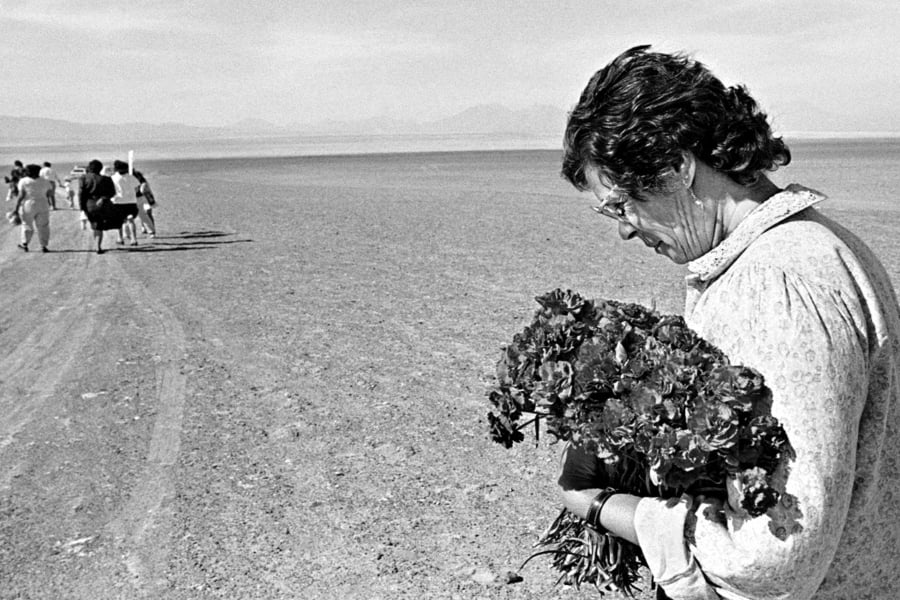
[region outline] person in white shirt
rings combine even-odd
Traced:
[[[56,203],[56,189],[57,185],[64,185],[53,168],[50,162],[44,162],[43,166],[40,170],[40,177],[50,182],[50,190],[47,195],[48,201],[52,210],[57,210]]]
[[[114,163],[114,173],[111,177],[115,186],[116,194],[113,200],[114,207],[122,219],[123,224],[119,231],[118,244],[124,244],[124,238],[128,237],[130,245],[137,246],[137,240],[135,220],[139,213],[137,193],[140,183],[133,175],[129,173],[128,164],[117,159]]]
[[[36,229],[42,252],[49,252],[48,247],[50,236],[50,229],[49,206],[47,201],[50,184],[39,176],[41,166],[34,164],[30,164],[26,167],[25,174],[18,182],[18,193],[16,210],[19,214],[21,219],[21,241],[18,247],[26,252]]]

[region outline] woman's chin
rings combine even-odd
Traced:
[[[677,248],[672,247],[662,243],[659,243],[653,248],[656,253],[667,258],[676,264],[685,264],[693,260],[684,253],[684,252]]]

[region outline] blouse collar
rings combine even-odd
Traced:
[[[782,191],[772,196],[751,211],[731,234],[717,246],[702,256],[688,263],[687,268],[693,274],[688,278],[706,282],[714,279],[727,269],[759,236],[772,227],[826,198],[824,194],[797,184],[790,184]]]

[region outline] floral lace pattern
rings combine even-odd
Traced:
[[[846,598],[880,600],[900,597],[900,524],[896,503],[900,496],[900,311],[889,277],[874,255],[860,240],[810,207],[825,197],[795,184],[762,204],[717,248],[690,264],[685,317],[691,327],[727,354],[732,362],[749,365],[763,373],[773,393],[773,413],[783,424],[798,456],[791,466],[786,490],[798,498],[803,530],[782,542],[770,534],[766,516],[743,522],[726,507],[724,522],[698,517],[690,552],[721,597],[837,600]]]

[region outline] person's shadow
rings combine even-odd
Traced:
[[[169,235],[150,238],[136,246],[118,245],[104,249],[104,254],[112,252],[121,253],[174,252],[182,251],[203,250],[211,250],[226,244],[252,243],[252,239],[214,239],[218,238],[229,238],[237,234],[214,230],[202,230],[200,231],[185,231]],[[54,253],[77,253],[81,252],[96,253],[96,249],[56,249],[49,252]]]

